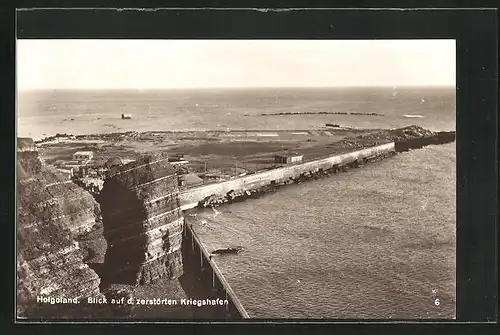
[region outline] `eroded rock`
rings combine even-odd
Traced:
[[[40,298],[45,297],[53,298],[80,299],[100,295],[99,289],[100,277],[83,262],[84,254],[74,238],[94,229],[99,211],[98,205],[91,196],[56,171],[42,164],[38,157],[38,152],[30,145],[31,141],[23,141],[18,154],[18,184],[17,259],[17,278],[18,316],[30,317],[29,312],[33,306],[41,305]]]
[[[109,274],[110,282],[136,285],[149,283],[163,277],[174,279],[182,275],[182,260],[181,249],[183,222],[183,218],[177,197],[178,189],[178,180],[174,169],[168,162],[168,157],[159,154],[145,156],[134,162],[113,169],[105,182],[99,199],[102,212],[104,232],[108,245],[105,262],[105,266]]]

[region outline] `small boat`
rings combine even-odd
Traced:
[[[130,114],[121,114],[121,119],[131,119],[132,117],[132,115]]]
[[[238,246],[234,247],[230,247],[222,249],[217,249],[212,252],[212,254],[217,254],[221,255],[228,254],[237,254],[242,251],[243,251],[243,247],[241,246]]]

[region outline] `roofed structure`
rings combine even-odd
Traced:
[[[303,157],[303,155],[302,154],[285,152],[285,153],[276,154],[275,157],[275,163],[285,164],[294,163],[302,161]]]

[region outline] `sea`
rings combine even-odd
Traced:
[[[246,249],[238,255],[216,256],[215,260],[250,316],[258,318],[343,319],[455,319],[456,283],[456,155],[455,142],[407,152],[373,164],[319,180],[288,186],[261,198],[211,209],[201,210],[189,219],[208,250],[238,245]],[[86,134],[133,131],[263,129],[313,129],[332,123],[358,128],[394,128],[415,124],[431,130],[455,130],[455,87],[381,87],[375,88],[282,88],[129,91],[97,90],[70,91],[62,90],[19,92],[17,102],[17,136],[39,139],[59,133]],[[281,112],[316,112],[377,113],[383,116],[351,115],[311,115],[261,116]],[[133,115],[131,120],[120,120],[121,113]]]
[[[21,137],[31,137],[37,140],[60,133],[82,134],[123,132],[130,131],[193,130],[264,129],[268,130],[317,128],[329,123],[336,123],[344,126],[360,128],[391,128],[409,124],[417,124],[432,130],[455,130],[455,88],[424,88],[420,87],[406,88],[383,87],[379,88],[278,88],[181,90],[54,90],[20,91],[17,97],[17,134]],[[333,115],[281,116],[261,116],[262,113],[273,114],[283,112],[350,112],[379,113],[385,116]],[[132,120],[121,120],[121,114],[131,114]],[[406,114],[423,116],[423,118],[404,118]]]

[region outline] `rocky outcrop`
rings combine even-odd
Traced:
[[[182,262],[181,247],[183,223],[183,218],[177,198],[178,190],[178,180],[174,169],[168,162],[167,156],[157,155],[147,155],[134,162],[111,169],[102,189],[99,199],[103,218],[104,234],[108,243],[108,248],[106,252],[105,265],[111,280],[134,285],[150,283],[161,277],[166,277],[171,279],[178,278],[182,273]]]
[[[76,299],[100,295],[99,288],[100,280],[96,273],[83,262],[84,253],[74,238],[79,236],[93,229],[99,216],[99,206],[90,195],[49,167],[45,166],[40,162],[37,150],[18,150],[18,201],[17,244],[17,272],[18,312],[21,316],[26,315],[31,306],[39,304],[37,297]]]
[[[449,132],[443,131],[439,132],[430,134],[426,134],[420,137],[413,137],[401,139],[397,139],[395,142],[395,148],[397,152],[401,152],[422,148],[429,145],[436,145],[450,143],[455,141],[456,136],[455,132]]]
[[[35,142],[30,138],[18,138],[17,141],[17,151],[19,152],[36,151]]]

